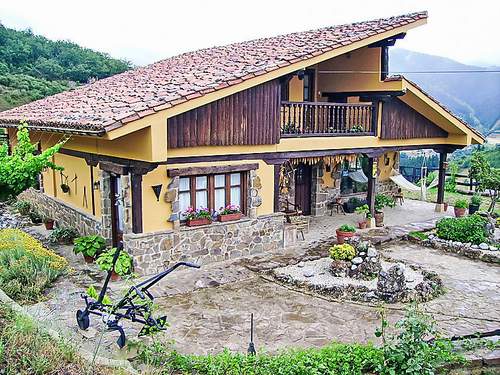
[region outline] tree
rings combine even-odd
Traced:
[[[35,185],[39,174],[46,168],[50,168],[58,170],[64,169],[56,165],[51,160],[52,156],[58,152],[64,142],[60,142],[40,153],[36,154],[37,149],[36,145],[31,143],[29,134],[26,123],[22,122],[19,127],[17,133],[17,143],[13,148],[12,153],[8,155],[8,148],[6,144],[0,146],[0,199],[6,199],[17,195],[23,191]]]
[[[478,184],[477,189],[479,192],[487,191],[491,199],[491,202],[487,212],[491,213],[494,211],[500,188],[500,168],[492,168],[489,162],[487,161],[483,152],[475,151],[471,158],[471,164],[470,173],[471,177],[475,179]]]

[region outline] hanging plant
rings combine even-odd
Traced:
[[[64,183],[63,182],[60,186],[63,193],[69,193],[70,189],[69,185],[68,185]]]

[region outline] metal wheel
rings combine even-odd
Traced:
[[[87,311],[78,310],[76,313],[76,318],[78,326],[80,329],[84,330],[88,329],[88,328],[90,324],[90,320],[89,315]]]

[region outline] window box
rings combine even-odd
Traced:
[[[190,227],[198,226],[207,225],[211,224],[212,221],[210,219],[204,218],[200,218],[202,219],[197,219],[187,220],[186,224]]]
[[[224,222],[240,220],[242,216],[242,214],[240,211],[239,213],[235,213],[220,215],[219,214],[218,219],[220,222]]]

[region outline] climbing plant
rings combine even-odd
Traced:
[[[498,198],[500,190],[500,168],[493,168],[488,161],[487,161],[483,152],[475,151],[471,158],[470,175],[478,182],[477,190],[481,192],[487,191],[490,197],[491,201],[488,211],[490,214],[494,211],[496,202]]]
[[[36,144],[32,144],[26,122],[21,122],[17,131],[17,143],[14,145],[10,154],[8,152],[8,147],[6,144],[0,145],[0,201],[17,195],[23,191],[35,185],[40,172],[46,168],[50,168],[58,170],[62,170],[62,168],[54,164],[51,160],[52,156],[58,152],[64,142],[60,142],[38,154]]]

